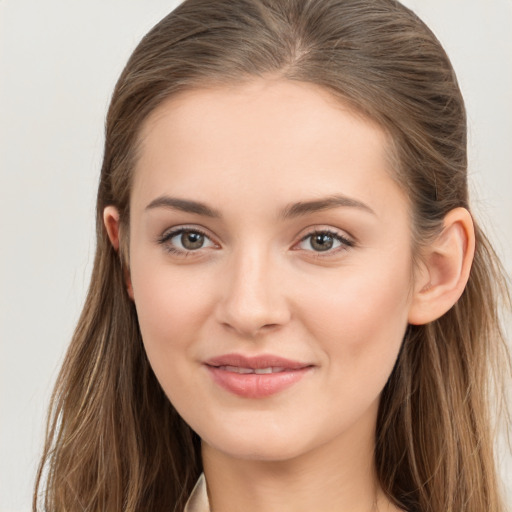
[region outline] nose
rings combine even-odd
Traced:
[[[222,296],[217,305],[217,320],[228,329],[246,338],[253,338],[266,332],[274,330],[286,324],[292,316],[283,289],[278,266],[267,251],[254,248],[233,255],[228,264],[222,290]]]

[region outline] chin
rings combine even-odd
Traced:
[[[290,460],[299,456],[307,450],[307,447],[302,445],[297,437],[290,434],[284,430],[278,434],[269,432],[247,432],[239,433],[227,432],[222,435],[207,437],[201,437],[210,447],[217,451],[221,452],[230,457],[238,459],[273,462]]]

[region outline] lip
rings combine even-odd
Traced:
[[[313,364],[291,360],[274,355],[266,354],[255,356],[245,356],[238,354],[226,354],[206,360],[204,364],[215,383],[219,385],[224,389],[236,395],[247,398],[264,398],[278,393],[296,384],[313,369]]]

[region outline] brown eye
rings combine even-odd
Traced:
[[[327,233],[314,234],[316,235],[311,236],[310,240],[310,244],[312,248],[316,251],[326,251],[332,248],[334,244],[334,237]]]
[[[190,250],[194,250],[199,249],[203,246],[205,241],[205,237],[203,234],[196,231],[183,231],[181,235],[180,242],[184,249]]]
[[[340,234],[335,232],[327,231],[315,231],[302,238],[302,239],[298,247],[303,250],[320,253],[323,252],[328,252],[335,253],[339,250],[355,246],[354,243]]]
[[[189,252],[196,251],[207,248],[215,247],[215,243],[205,234],[201,231],[197,229],[182,228],[178,228],[164,234],[158,241],[168,252],[175,253],[185,254]]]

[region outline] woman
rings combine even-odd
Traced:
[[[489,403],[490,376],[506,355],[498,318],[501,268],[486,238],[472,218],[468,202],[465,110],[453,70],[437,39],[413,13],[392,0],[187,0],[153,29],[137,47],[116,85],[107,120],[105,152],[97,204],[97,252],[88,298],[57,385],[39,483],[48,468],[43,504],[47,510],[185,510],[460,511],[503,510],[493,458]]]

